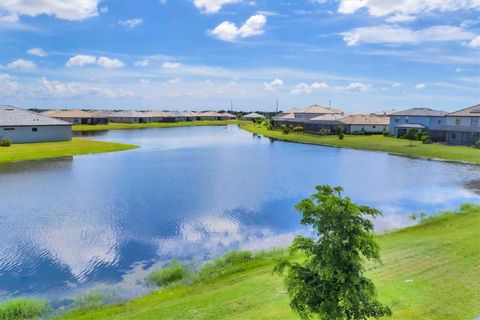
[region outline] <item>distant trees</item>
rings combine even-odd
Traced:
[[[302,262],[295,262],[285,259],[279,261],[274,271],[285,276],[285,283],[291,299],[290,307],[305,319],[316,317],[327,320],[359,320],[382,317],[391,315],[391,310],[378,301],[375,287],[372,281],[363,276],[365,269],[364,264],[367,260],[380,261],[379,248],[375,240],[373,232],[373,224],[369,218],[374,218],[382,214],[378,210],[364,206],[355,205],[348,197],[342,197],[342,188],[323,185],[316,187],[317,193],[297,204],[296,208],[302,215],[301,223],[313,227],[317,235],[316,239],[298,236],[293,242],[290,248],[292,254],[299,251],[306,257]]]

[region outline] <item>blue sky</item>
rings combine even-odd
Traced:
[[[66,3],[60,0],[5,0],[0,2],[0,103],[26,107],[161,109],[227,109],[232,101],[235,109],[252,110],[274,110],[277,95],[282,109],[316,103],[342,108],[348,112],[375,111],[423,106],[451,111],[480,103],[480,0],[474,0],[259,0],[253,1],[243,0],[71,0]]]

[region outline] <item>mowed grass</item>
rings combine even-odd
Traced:
[[[268,130],[264,127],[259,127],[252,124],[242,126],[246,131],[285,141],[336,147],[387,152],[406,156],[445,160],[450,161],[466,162],[476,164],[480,164],[480,149],[463,146],[452,146],[436,144],[424,144],[419,141],[414,141],[412,147],[409,140],[386,137],[379,135],[346,135],[343,141],[334,136],[322,136],[313,134],[301,133],[296,133],[284,134],[280,131],[276,130]]]
[[[372,278],[376,284],[381,301],[392,307],[394,313],[392,319],[424,319],[428,320],[465,319],[474,319],[480,315],[480,207],[465,205],[460,212],[448,214],[430,220],[419,225],[377,237],[382,250],[383,265],[369,265],[368,276]],[[195,285],[182,285],[159,290],[145,297],[139,298],[127,303],[106,307],[90,312],[81,311],[63,315],[59,319],[79,320],[94,319],[287,319],[299,319],[290,309],[288,296],[284,288],[282,278],[271,273],[275,261],[266,254],[266,258],[247,263],[238,272]]]
[[[183,122],[161,123],[139,123],[135,124],[117,123],[111,123],[107,125],[74,125],[72,128],[73,131],[94,131],[117,130],[137,129],[152,128],[165,128],[178,127],[201,126],[219,126],[239,124],[248,124],[248,121],[228,120],[214,120],[210,121],[199,121]]]
[[[79,155],[101,153],[121,151],[137,148],[137,146],[126,144],[108,142],[104,142],[85,139],[74,139],[70,141],[20,144],[14,144],[9,147],[0,147],[0,163],[4,163],[42,159],[66,157]]]

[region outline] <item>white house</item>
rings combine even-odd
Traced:
[[[0,106],[0,139],[7,139],[14,143],[52,142],[57,141],[68,141],[72,139],[72,134],[71,123],[56,119],[51,118],[37,113],[9,106]]]

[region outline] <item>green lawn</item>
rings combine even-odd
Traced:
[[[408,140],[386,137],[379,135],[372,135],[368,136],[362,135],[346,135],[344,140],[340,140],[335,136],[324,136],[302,133],[291,133],[287,135],[278,130],[268,130],[263,127],[254,126],[252,123],[241,127],[246,131],[285,141],[319,145],[357,149],[389,152],[390,153],[408,156],[451,161],[467,162],[476,164],[480,164],[480,149],[462,146],[451,146],[435,144],[423,144],[419,141],[413,141],[413,148]]]
[[[22,161],[72,156],[88,154],[112,152],[132,149],[137,148],[137,146],[125,144],[107,142],[103,142],[85,139],[74,139],[71,141],[38,143],[18,144],[14,144],[9,147],[0,147],[0,163],[4,163]]]
[[[369,266],[368,274],[376,283],[381,301],[392,307],[394,314],[391,319],[422,319],[427,320],[474,319],[480,315],[480,228],[480,206],[464,206],[461,212],[453,214],[447,214],[414,227],[383,235],[378,237],[382,252],[383,265]],[[245,266],[244,271],[217,279],[207,283],[189,286],[179,286],[158,291],[128,303],[104,308],[88,313],[80,312],[65,315],[59,319],[77,320],[96,319],[271,319],[299,319],[289,308],[289,302],[281,277],[272,274],[273,262],[271,258]]]
[[[246,124],[250,122],[244,121],[231,120],[225,121],[220,120],[216,121],[211,121],[201,121],[183,122],[161,123],[143,123],[135,124],[115,123],[111,123],[107,125],[74,125],[72,129],[74,131],[93,131],[116,130],[132,129],[153,128],[163,128],[176,127],[199,126],[218,126],[234,124]]]

